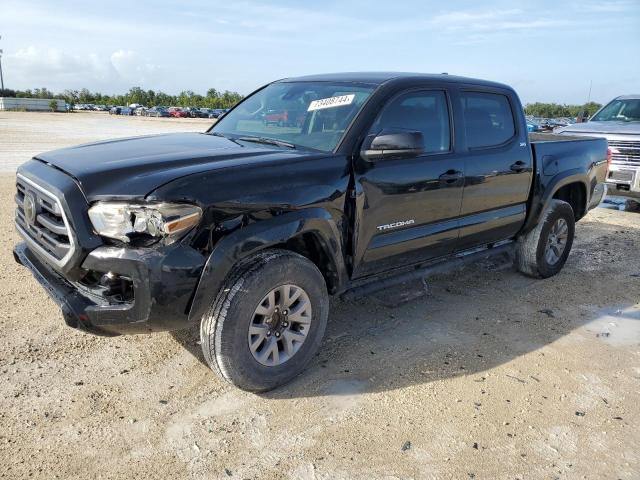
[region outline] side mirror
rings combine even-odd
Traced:
[[[424,153],[425,149],[423,134],[418,131],[395,129],[384,129],[373,138],[369,137],[365,142],[365,145],[361,151],[361,156],[366,160],[371,161],[390,158],[409,158],[418,156]]]

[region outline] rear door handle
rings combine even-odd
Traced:
[[[520,172],[524,171],[527,167],[526,163],[522,161],[518,161],[516,162],[510,166],[510,169],[515,172]]]
[[[456,170],[451,169],[439,176],[439,180],[444,183],[451,184],[456,182],[460,180],[463,176],[463,172]]]

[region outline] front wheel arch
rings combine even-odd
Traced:
[[[348,275],[344,261],[344,253],[340,231],[329,212],[320,208],[298,212],[294,215],[283,215],[267,221],[259,222],[241,228],[221,239],[210,254],[204,267],[189,309],[189,323],[198,322],[207,309],[210,292],[219,290],[235,267],[249,257],[270,248],[277,248],[297,253],[307,258],[319,268],[324,278],[330,294],[338,293],[347,284]]]

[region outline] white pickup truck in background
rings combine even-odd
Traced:
[[[627,95],[617,97],[598,111],[588,122],[573,124],[556,130],[555,133],[573,135],[597,136],[606,138],[611,152],[611,162],[606,181],[609,189],[609,194],[640,198],[640,95]]]

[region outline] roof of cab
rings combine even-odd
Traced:
[[[307,82],[316,81],[320,82],[324,81],[329,82],[352,82],[373,84],[378,85],[395,80],[420,80],[457,83],[468,83],[478,85],[490,86],[511,89],[507,85],[490,81],[451,75],[445,73],[437,74],[416,73],[408,72],[346,72],[342,73],[336,73],[320,74],[297,77],[285,78],[278,81],[285,82],[302,81]]]

